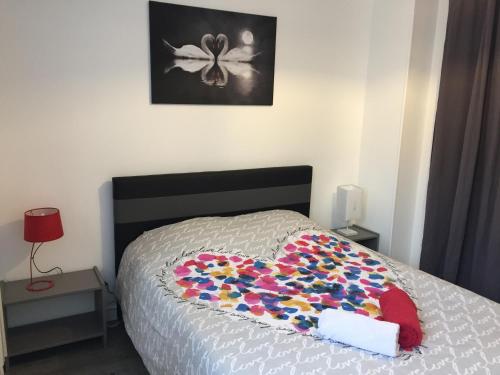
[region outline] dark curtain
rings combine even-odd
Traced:
[[[499,22],[500,0],[450,0],[449,14],[431,161],[422,252],[420,263],[420,269],[500,302],[500,31]]]

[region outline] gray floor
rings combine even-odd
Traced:
[[[123,324],[108,330],[108,345],[105,349],[99,340],[90,340],[23,356],[19,356],[11,361],[11,366],[8,375],[64,375],[68,374],[82,375],[86,374],[99,375],[140,375],[148,373],[125,331]]]

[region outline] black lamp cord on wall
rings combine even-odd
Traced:
[[[114,292],[111,290],[107,281],[104,281],[106,291],[114,298],[114,303],[117,304],[118,302],[118,300]],[[107,327],[110,328],[114,328],[119,326],[122,322],[120,319],[117,319],[117,320],[109,322],[107,322]]]

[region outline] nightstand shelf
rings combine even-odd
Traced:
[[[359,232],[355,235],[351,236],[346,236],[336,231],[341,228],[332,229],[332,231],[350,240],[358,243],[366,247],[375,251],[378,251],[379,241],[379,234],[377,233],[357,225],[353,225],[349,227]]]
[[[1,282],[2,293],[5,322],[8,360],[11,357],[93,338],[102,337],[103,344],[106,345],[107,335],[104,304],[104,282],[98,268],[91,269],[38,278],[33,280],[49,278],[54,281],[54,287],[48,290],[39,292],[29,292],[25,288],[29,281],[28,279],[9,282]],[[63,296],[90,292],[94,293],[95,310],[91,312],[59,318],[16,327],[8,328],[8,306]]]
[[[70,343],[103,336],[103,329],[100,315],[96,312],[86,313],[22,326],[10,328],[8,332],[8,355],[11,357]]]

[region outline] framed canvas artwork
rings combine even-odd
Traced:
[[[254,15],[149,1],[150,32],[151,100],[153,104],[167,103],[174,104],[217,104],[240,105],[273,105],[273,95],[277,17]]]

